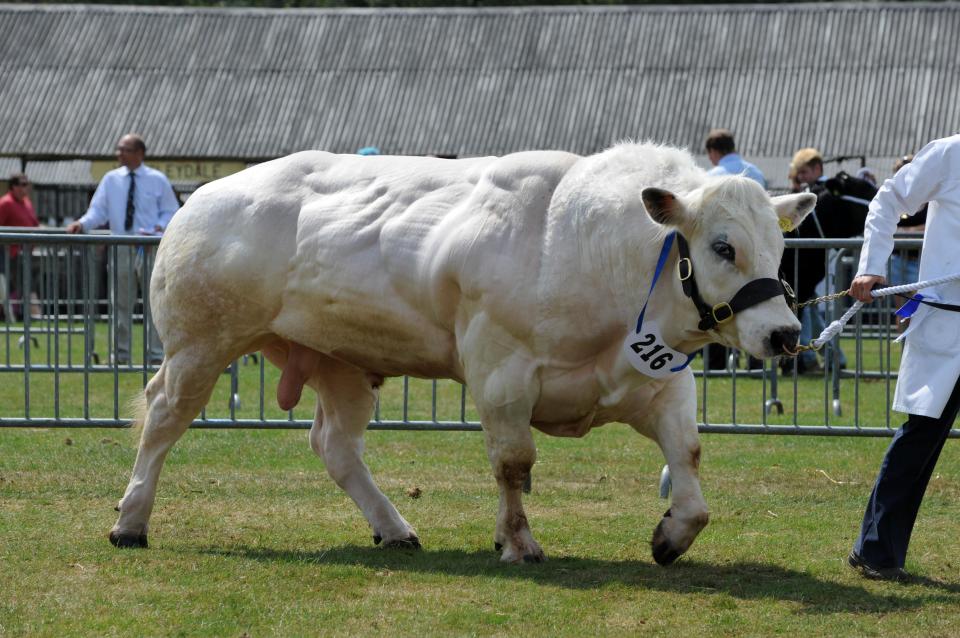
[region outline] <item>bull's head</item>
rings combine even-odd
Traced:
[[[777,286],[784,244],[782,228],[795,228],[814,207],[817,196],[808,193],[771,197],[754,181],[744,177],[726,177],[716,179],[685,195],[678,195],[656,188],[643,189],[642,196],[646,210],[656,222],[676,228],[682,236],[679,243],[688,246],[689,262],[685,263],[681,254],[680,277],[692,276],[693,295],[690,282],[685,283],[684,290],[697,306],[701,317],[700,328],[710,333],[715,341],[744,350],[758,358],[776,356],[796,346],[800,325]]]

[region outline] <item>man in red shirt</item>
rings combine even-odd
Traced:
[[[11,176],[9,180],[10,190],[0,200],[0,227],[6,226],[35,227],[40,226],[32,203],[29,197],[30,182],[25,174],[18,173]],[[15,292],[11,298],[21,298],[20,285],[21,281],[20,268],[22,264],[22,258],[20,254],[20,245],[9,245],[9,252],[11,267],[9,282],[10,289]],[[33,318],[40,318],[40,308],[35,292],[31,292],[31,314]],[[3,258],[3,248],[0,248],[0,273],[4,272],[6,259]],[[0,294],[7,291],[0,290]]]

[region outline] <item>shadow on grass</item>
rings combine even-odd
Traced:
[[[915,609],[933,602],[960,603],[960,586],[927,579],[917,579],[914,584],[940,590],[935,593],[901,585],[902,591],[886,594],[872,592],[860,586],[820,580],[808,574],[774,565],[746,562],[721,565],[685,560],[666,568],[650,563],[633,560],[611,561],[570,557],[551,558],[547,563],[536,565],[506,565],[499,562],[495,552],[448,550],[404,551],[347,545],[314,552],[256,547],[210,548],[199,550],[204,554],[277,563],[356,566],[374,569],[468,577],[510,578],[572,589],[596,589],[614,583],[650,590],[697,593],[723,593],[738,599],[772,599],[796,603],[805,612],[821,613],[842,612],[885,612]]]

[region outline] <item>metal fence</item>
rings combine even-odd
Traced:
[[[141,390],[156,369],[149,356],[150,309],[142,294],[158,238],[113,236],[100,234],[68,236],[59,231],[25,233],[0,231],[0,299],[0,427],[126,427],[130,421],[124,404]],[[725,353],[720,370],[708,354],[694,364],[698,387],[698,418],[701,432],[823,435],[890,436],[899,422],[889,411],[901,347],[891,342],[897,331],[892,319],[893,301],[889,297],[861,311],[841,336],[839,349],[832,344],[823,350],[815,377],[780,369],[781,361],[756,362],[735,351]],[[257,353],[242,358],[230,365],[194,427],[309,428],[314,412],[308,400],[290,412],[280,411],[272,395],[280,374]],[[479,430],[478,417],[465,389],[456,382],[404,378],[384,384],[371,429]],[[856,268],[860,239],[844,240],[787,240],[788,248],[826,251],[824,294],[845,289]],[[116,309],[123,281],[137,300],[132,313],[133,328],[127,344]],[[124,250],[147,263],[137,277],[124,277],[120,269],[135,262],[123,259]],[[820,307],[827,323],[842,314],[849,302],[845,298]],[[920,240],[897,240],[897,252],[919,249]],[[124,362],[116,355],[125,350],[133,354]]]

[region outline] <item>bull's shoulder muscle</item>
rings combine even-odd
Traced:
[[[471,299],[483,299],[488,311],[496,311],[497,306],[506,305],[512,314],[529,316],[517,304],[537,301],[534,285],[539,275],[547,218],[554,193],[567,171],[581,158],[570,153],[542,151],[507,155],[486,166],[469,192],[436,227],[429,238],[432,274],[442,280],[455,280],[460,293]]]
[[[556,188],[569,170],[581,157],[569,153],[554,151],[535,151],[510,154],[488,164],[478,176],[468,194],[451,209],[446,227],[439,235],[440,240],[453,240],[456,259],[472,259],[522,257],[538,251],[542,244],[544,225]],[[500,249],[500,254],[489,253],[489,249]]]

